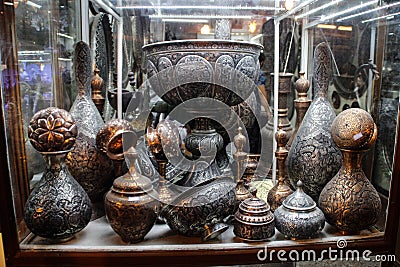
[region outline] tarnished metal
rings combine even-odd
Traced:
[[[202,183],[186,191],[180,195],[168,206],[163,209],[161,216],[165,218],[168,225],[174,231],[185,236],[202,236],[204,240],[212,239],[228,228],[220,225],[226,217],[234,213],[235,203],[235,187],[236,185],[230,177],[217,177]]]
[[[381,203],[379,195],[365,175],[362,169],[362,155],[375,143],[378,133],[377,128],[370,114],[363,110],[358,108],[352,108],[342,112],[337,116],[332,125],[332,132],[333,140],[342,152],[343,156],[343,164],[340,170],[330,182],[329,181],[321,193],[319,200],[319,205],[324,213],[328,222],[336,227],[344,233],[356,233],[361,230],[370,227],[378,220],[381,209]]]
[[[304,77],[305,73],[303,72],[299,72],[299,76],[300,76],[295,83],[294,87],[297,92],[298,98],[294,100],[294,106],[296,110],[296,121],[295,128],[286,145],[287,149],[290,149],[292,143],[294,138],[296,135],[299,128],[302,123],[304,117],[311,103],[311,100],[307,98],[307,93],[309,89],[310,85],[310,82]]]
[[[272,211],[275,211],[282,203],[286,198],[288,196],[293,193],[293,190],[290,188],[287,173],[287,168],[285,163],[288,153],[287,149],[285,147],[288,139],[285,130],[279,129],[275,135],[276,140],[278,145],[278,148],[275,154],[277,162],[277,172],[278,182],[274,187],[269,190],[267,197],[267,201],[270,206]]]
[[[102,201],[105,193],[110,187],[114,178],[112,162],[103,154],[97,149],[95,141],[98,130],[102,127],[104,123],[99,112],[96,107],[91,98],[92,67],[91,63],[89,46],[85,42],[81,41],[75,44],[75,50],[74,65],[78,95],[71,108],[70,112],[76,122],[79,132],[74,149],[67,155],[66,163],[73,177],[78,181],[88,194],[90,198],[93,202]],[[99,211],[99,216],[104,214],[104,212]]]
[[[248,198],[243,201],[239,206],[239,210],[235,213],[234,230],[234,234],[239,237],[245,240],[255,241],[260,240],[265,240],[273,236],[275,232],[274,216],[270,209],[269,205],[261,199],[257,198]]]
[[[314,98],[306,114],[289,151],[288,160],[288,167],[290,180],[293,185],[300,179],[304,184],[304,191],[317,201],[320,193],[326,184],[339,171],[342,161],[342,157],[340,152],[332,140],[331,131],[331,126],[333,121],[336,116],[327,98],[327,93],[331,71],[331,55],[327,43],[321,43],[315,48],[314,57]]]
[[[91,202],[87,194],[70,173],[65,163],[65,158],[68,151],[62,149],[69,149],[74,145],[77,135],[77,128],[71,115],[67,111],[60,109],[51,107],[40,111],[35,114],[30,122],[28,135],[33,146],[39,150],[43,156],[46,162],[46,168],[40,181],[30,195],[26,203],[24,213],[24,217],[27,227],[35,234],[42,237],[63,241],[72,237],[76,233],[80,231],[89,223],[92,211]]]
[[[298,180],[297,186],[297,190],[286,198],[281,206],[276,209],[274,213],[275,217],[275,223],[277,230],[289,238],[296,239],[304,239],[318,236],[324,227],[325,221],[323,212],[317,207],[313,199],[303,191],[303,183]]]

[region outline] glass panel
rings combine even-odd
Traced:
[[[51,106],[55,106],[69,110],[76,94],[72,72],[72,58],[73,46],[81,32],[76,26],[77,24],[79,1],[69,1],[65,0],[55,1],[42,1],[20,1],[15,11],[16,19],[16,30],[18,42],[18,60],[20,72],[20,87],[25,137],[30,119],[38,110]],[[26,147],[29,179],[37,175],[33,183],[39,179],[44,167],[44,162],[41,155],[32,148],[31,144],[27,140]]]

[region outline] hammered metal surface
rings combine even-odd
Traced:
[[[47,152],[62,151],[71,149],[75,143],[78,132],[74,119],[67,111],[53,107],[50,107],[39,111],[33,116],[30,122],[28,130],[28,137],[33,147],[40,152]]]
[[[329,181],[321,193],[319,200],[319,204],[326,217],[327,221],[338,228],[341,232],[356,233],[363,229],[370,227],[378,220],[381,209],[381,201],[378,193],[367,178],[364,173],[361,166],[362,154],[373,145],[377,137],[377,129],[372,118],[365,110],[354,108],[341,112],[332,124],[332,134],[337,145],[342,151],[343,155],[343,164],[340,170],[330,182]]]
[[[66,162],[69,169],[74,178],[78,181],[88,194],[92,201],[98,201],[103,199],[105,193],[111,185],[114,177],[113,172],[113,168],[111,160],[101,153],[96,146],[96,135],[104,123],[99,112],[91,98],[91,83],[92,79],[90,51],[89,46],[81,40],[75,46],[74,68],[76,75],[76,82],[78,89],[78,95],[71,108],[70,113],[76,122],[79,132],[75,147],[67,156]]]
[[[314,98],[292,143],[288,157],[288,165],[290,180],[293,185],[299,180],[304,181],[304,191],[317,201],[320,193],[326,184],[339,170],[342,162],[342,157],[340,152],[332,140],[331,131],[331,126],[333,121],[336,116],[327,98],[327,94],[329,79],[331,72],[331,60],[328,44],[322,43],[316,47],[314,54]]]
[[[235,213],[234,230],[234,234],[239,237],[246,240],[265,240],[273,236],[275,232],[274,216],[270,209],[269,205],[261,199],[255,198],[248,198],[242,202],[239,206],[239,210]]]
[[[24,217],[26,224],[31,231],[35,234],[42,237],[59,240],[70,238],[76,233],[82,230],[90,221],[92,211],[90,199],[83,189],[71,175],[66,166],[65,161],[66,151],[58,152],[42,152],[46,162],[46,168],[41,179],[29,197],[25,206]]]
[[[290,195],[284,200],[282,205],[277,208],[274,213],[275,217],[275,223],[277,230],[287,237],[295,239],[302,239],[316,237],[322,230],[324,228],[325,220],[323,212],[316,206],[316,204],[311,197],[304,193],[303,189],[303,183],[299,180],[297,184],[297,189],[294,193]]]
[[[221,221],[229,215],[233,214],[235,206],[235,184],[231,178],[225,178],[219,177],[206,182],[190,189],[178,196],[172,204],[164,209],[162,216],[165,218],[167,223],[172,230],[184,236],[202,236],[206,226],[211,226]]]
[[[257,72],[259,67],[258,58],[261,48],[261,46],[252,43],[217,40],[182,40],[180,41],[162,42],[144,46],[143,49],[147,55],[147,73],[152,87],[163,100],[170,104],[175,106],[187,100],[198,97],[207,97],[219,100],[230,106],[238,104],[248,97],[252,91],[251,89],[257,76]],[[237,96],[232,92],[237,92],[241,97]]]
[[[130,148],[127,152],[126,156],[130,163],[129,172],[115,180],[111,189],[106,195],[105,200],[105,208],[108,221],[115,232],[121,237],[123,241],[130,243],[136,243],[142,241],[147,233],[152,229],[157,217],[156,213],[159,207],[158,196],[157,192],[153,188],[150,179],[136,172],[135,168],[135,164],[138,154],[134,148]]]

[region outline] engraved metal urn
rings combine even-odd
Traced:
[[[275,232],[274,216],[270,209],[269,205],[263,200],[258,198],[253,197],[246,199],[239,205],[239,210],[235,213],[234,230],[234,234],[238,237],[245,240],[254,241],[258,241],[265,240],[273,236]]]
[[[194,122],[194,127],[189,135],[185,139],[185,146],[192,154],[192,162],[184,179],[184,185],[191,188],[180,195],[164,210],[162,215],[171,229],[183,235],[190,236],[203,236],[203,240],[211,239],[227,229],[226,225],[220,225],[226,216],[233,214],[235,206],[235,184],[230,173],[225,176],[226,170],[219,167],[215,156],[219,153],[227,153],[223,149],[224,142],[222,137],[215,129],[212,121],[227,122],[233,112],[230,107],[239,104],[249,97],[258,88],[255,84],[259,67],[258,57],[262,47],[257,44],[224,40],[186,40],[182,41],[161,42],[144,46],[143,50],[146,54],[148,83],[155,92],[159,96],[168,104],[175,107],[179,105],[181,118],[174,118],[182,123]]]
[[[152,183],[150,179],[138,173],[135,169],[135,162],[138,156],[135,148],[131,147],[126,152],[125,157],[129,162],[129,172],[114,180],[111,190],[106,194],[105,201],[105,207],[107,218],[113,230],[121,237],[124,242],[131,243],[136,243],[142,241],[146,235],[151,229],[156,221],[159,205],[157,192],[153,188]]]
[[[285,147],[287,140],[287,135],[285,131],[280,128],[275,135],[276,140],[278,145],[278,148],[275,154],[277,162],[277,172],[278,182],[274,187],[269,190],[267,197],[267,201],[270,206],[272,211],[275,211],[282,203],[286,198],[288,196],[293,193],[293,190],[290,188],[287,175],[287,169],[285,163],[288,153]]]
[[[365,175],[362,169],[362,157],[365,152],[369,150],[376,140],[378,133],[377,128],[370,114],[362,109],[356,108],[352,108],[342,112],[337,116],[332,125],[332,136],[334,141],[341,151],[343,155],[343,165],[339,171],[332,180],[328,182],[321,193],[319,200],[319,205],[324,213],[326,218],[327,222],[333,225],[343,233],[356,233],[373,225],[378,220],[381,210],[381,203],[379,194]]]
[[[33,147],[43,155],[46,163],[46,167],[42,177],[30,195],[26,203],[24,211],[24,217],[27,227],[36,235],[62,242],[71,238],[78,232],[82,230],[90,221],[92,211],[91,202],[87,194],[71,174],[68,169],[65,162],[65,158],[67,154],[72,148],[75,143],[78,132],[75,122],[71,115],[66,111],[61,109],[50,107],[36,113],[31,119],[28,132],[28,136]]]
[[[318,208],[314,200],[303,191],[303,183],[299,180],[297,183],[297,190],[286,198],[281,206],[276,209],[274,213],[275,217],[275,225],[278,231],[285,235],[287,237],[293,239],[304,239],[318,236],[324,227],[325,223],[324,213]]]
[[[161,42],[147,45],[142,48],[146,54],[148,81],[154,91],[168,104],[175,107],[181,104],[182,115],[181,122],[186,123],[185,119],[194,120],[194,128],[191,135],[187,136],[185,142],[186,147],[194,156],[194,160],[203,161],[209,166],[199,173],[195,172],[186,178],[188,186],[192,186],[222,174],[223,168],[218,167],[214,156],[210,159],[209,155],[216,153],[218,158],[227,158],[219,156],[220,152],[225,154],[223,138],[215,129],[212,120],[223,123],[229,120],[231,113],[231,109],[225,106],[235,106],[248,98],[257,88],[254,82],[257,76],[259,66],[258,57],[261,49],[260,45],[250,43],[225,40],[186,40],[182,41]],[[219,164],[224,167],[227,164]]]
[[[314,57],[314,98],[306,114],[289,150],[288,161],[288,167],[290,180],[293,185],[300,179],[304,184],[304,191],[317,202],[320,193],[326,184],[339,171],[342,161],[342,157],[340,152],[333,141],[330,130],[333,121],[336,116],[327,98],[327,93],[331,71],[331,57],[329,48],[326,43],[321,43],[315,48]]]
[[[73,176],[82,186],[88,194],[93,203],[100,203],[100,205],[95,205],[94,213],[94,217],[98,217],[104,215],[103,206],[102,202],[104,195],[109,189],[114,178],[112,162],[96,148],[96,135],[104,123],[100,114],[91,98],[91,80],[92,82],[91,67],[90,50],[88,45],[82,41],[75,44],[74,66],[78,91],[78,95],[71,108],[70,113],[73,117],[79,130],[78,135],[74,149],[68,153],[66,161],[69,170]]]

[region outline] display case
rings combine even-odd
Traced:
[[[399,98],[398,78],[400,1],[289,0],[221,1],[132,1],[128,0],[52,1],[0,1],[1,91],[0,168],[2,172],[0,182],[0,223],[7,266],[86,266],[159,265],[236,265],[303,261],[329,260],[357,255],[366,261],[385,255],[382,265],[393,265],[398,234],[400,191]],[[203,69],[218,71],[216,60],[220,55],[230,56],[248,78],[236,73],[230,84],[221,68],[221,80],[212,80],[217,85],[207,97],[217,98],[226,93],[226,86],[256,88],[254,96],[244,93],[241,102],[234,97],[218,98],[237,113],[229,136],[212,137],[216,145],[227,149],[227,155],[216,155],[218,168],[228,162],[234,170],[238,151],[233,146],[238,124],[246,133],[248,154],[261,154],[259,173],[251,184],[257,188],[257,197],[266,198],[266,192],[277,179],[276,151],[279,146],[273,137],[281,126],[281,117],[285,116],[291,130],[296,127],[295,99],[299,96],[293,88],[302,71],[311,84],[307,99],[315,98],[313,91],[323,73],[315,63],[314,52],[319,43],[326,43],[331,63],[325,66],[333,70],[326,85],[326,96],[336,115],[350,108],[361,108],[371,115],[377,126],[377,141],[363,157],[362,169],[379,195],[382,206],[378,219],[373,225],[354,234],[344,233],[326,222],[320,234],[313,238],[291,239],[277,231],[265,241],[249,242],[235,236],[232,223],[228,221],[228,229],[215,239],[203,241],[198,237],[187,237],[171,230],[167,224],[156,223],[141,242],[132,244],[124,242],[114,231],[105,215],[93,216],[86,227],[67,241],[61,242],[38,236],[31,232],[24,219],[24,210],[28,197],[38,184],[44,170],[45,162],[28,140],[29,123],[36,112],[47,107],[55,107],[70,110],[80,88],[74,79],[79,75],[74,68],[75,47],[79,40],[86,41],[90,50],[90,76],[97,67],[104,82],[99,90],[105,102],[101,117],[106,123],[116,119],[126,119],[139,137],[138,145],[139,157],[138,171],[150,178],[155,186],[161,178],[174,179],[180,175],[168,164],[165,173],[155,174],[161,160],[151,153],[151,147],[144,130],[135,127],[147,120],[155,127],[167,117],[174,120],[182,110],[174,111],[185,97],[191,98],[194,93],[203,96],[190,81]],[[123,89],[132,94],[139,92],[138,103],[134,108],[123,109]],[[159,92],[160,82],[166,87],[181,81],[179,92],[166,97]],[[280,73],[291,73],[287,92],[281,93]],[[191,48],[189,57],[195,64],[179,69],[179,60]],[[108,93],[116,88],[116,111],[109,102]],[[175,74],[160,71],[170,63],[178,66]],[[198,132],[209,122],[199,119],[194,126]],[[212,125],[219,131],[231,118]],[[261,73],[265,80],[262,87],[255,86]],[[181,130],[174,138],[185,137],[187,132]],[[259,49],[265,56],[257,62]],[[242,59],[245,55],[256,67]],[[153,76],[156,71],[159,75],[156,81]],[[218,111],[219,105],[209,107]],[[179,130],[188,129],[180,124]],[[201,76],[197,83],[205,82]],[[335,250],[334,255],[326,253]]]

